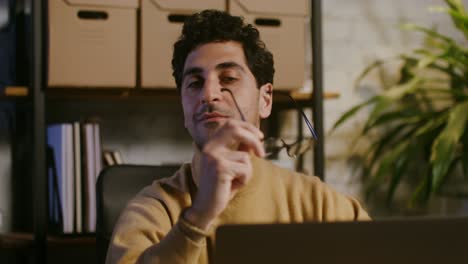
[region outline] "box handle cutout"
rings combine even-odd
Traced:
[[[279,27],[281,24],[281,20],[279,19],[260,18],[258,18],[256,19],[255,19],[254,23],[259,26]]]
[[[172,23],[184,23],[185,21],[189,16],[190,15],[175,14],[171,14],[169,15],[168,16],[168,20]]]
[[[94,11],[84,10],[80,10],[77,14],[80,19],[99,20],[105,20],[109,17],[108,16],[107,12],[101,11]]]

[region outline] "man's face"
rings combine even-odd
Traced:
[[[260,122],[260,118],[265,118],[270,114],[271,106],[268,96],[271,100],[271,84],[266,84],[258,89],[255,78],[247,65],[241,43],[231,41],[225,42],[216,42],[200,45],[189,54],[185,62],[182,80],[181,90],[182,104],[184,113],[185,125],[197,145],[202,148],[213,133],[230,118],[241,119],[230,93],[221,91],[222,87],[231,90],[247,122],[254,124],[258,127]]]

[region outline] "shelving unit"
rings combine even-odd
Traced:
[[[31,167],[33,175],[31,175],[33,190],[32,198],[33,210],[33,222],[34,233],[30,235],[15,237],[29,245],[33,245],[34,254],[33,259],[38,263],[47,263],[47,253],[51,245],[63,244],[70,245],[93,245],[93,238],[83,238],[55,237],[48,235],[48,224],[47,203],[48,205],[46,163],[45,156],[46,150],[46,133],[45,108],[47,100],[126,100],[130,98],[138,100],[178,100],[178,92],[174,90],[144,90],[139,88],[122,90],[114,89],[97,90],[75,89],[46,89],[46,38],[46,0],[33,0],[32,5],[32,40],[30,48],[32,56],[30,68],[30,84],[27,94],[13,96],[9,95],[0,95],[0,100],[29,100],[32,106],[32,145],[31,149],[32,161]],[[329,93],[323,93],[322,69],[321,18],[321,0],[311,0],[311,31],[313,51],[312,73],[314,90],[313,94],[293,93],[292,95],[299,103],[301,107],[314,109],[313,114],[313,122],[318,135],[318,141],[314,146],[314,174],[324,179],[324,160],[323,105],[322,100],[330,98],[337,98],[339,94]],[[283,108],[290,103],[285,96],[274,96],[275,103]],[[299,122],[299,133],[302,133],[302,122]]]

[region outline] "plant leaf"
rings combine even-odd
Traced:
[[[364,102],[353,107],[349,110],[344,113],[335,123],[332,128],[331,131],[332,132],[343,123],[351,117],[353,116],[363,107],[374,102],[374,101],[378,99],[376,97],[372,97],[372,98]]]
[[[448,170],[454,159],[455,155],[455,148],[465,129],[468,118],[468,100],[455,106],[450,112],[447,125],[435,140],[432,146],[431,156],[431,160],[433,180],[432,190],[435,192],[439,190],[441,184],[447,175]]]
[[[367,124],[371,124],[375,122],[385,111],[389,109],[390,106],[394,105],[395,101],[400,99],[406,94],[418,88],[418,86],[421,82],[421,78],[415,77],[407,83],[395,86],[391,88],[379,96],[376,96],[375,106],[370,114]]]
[[[462,148],[461,159],[463,168],[464,176],[465,179],[468,179],[468,130],[465,130],[465,131],[462,137]]]
[[[465,36],[465,38],[468,38],[468,17],[466,12],[462,1],[458,0],[446,0],[445,2],[449,5],[449,9],[447,11],[450,15],[455,26],[463,32]]]
[[[381,126],[389,125],[396,122],[403,123],[407,125],[412,123],[416,123],[424,119],[423,113],[419,112],[419,113],[411,109],[398,109],[395,111],[389,112],[381,115],[374,120],[368,120],[373,123],[367,122],[365,126],[362,135],[367,134],[371,129],[376,127]]]
[[[407,138],[406,140],[400,142],[393,148],[384,154],[378,165],[378,169],[375,175],[367,187],[366,193],[366,197],[370,197],[370,195],[380,183],[382,183],[387,175],[392,175],[395,169],[394,165],[396,161],[401,155],[401,154],[408,146],[410,142]]]
[[[388,130],[384,132],[380,138],[371,144],[368,148],[363,155],[364,159],[369,165],[363,171],[362,175],[363,179],[367,179],[371,172],[373,167],[378,165],[377,159],[381,158],[381,153],[387,149],[387,148],[391,148],[392,143],[398,141],[398,136],[404,131],[403,129],[407,124],[401,124],[393,128]]]
[[[376,60],[365,68],[356,79],[354,84],[355,88],[357,88],[359,83],[360,83],[365,76],[371,72],[374,68],[379,67],[386,62],[384,61],[386,60]]]
[[[415,135],[417,137],[421,136],[434,130],[446,123],[446,122],[448,118],[448,114],[444,113],[437,117],[433,118],[427,122],[422,126],[416,130]]]
[[[392,100],[396,100],[401,98],[406,94],[413,91],[419,87],[417,86],[423,82],[421,78],[417,77],[413,77],[412,79],[407,82],[406,83],[395,86],[387,91],[381,96],[386,97]]]
[[[414,30],[422,32],[429,36],[433,37],[434,38],[439,39],[447,43],[453,43],[454,41],[450,38],[437,32],[437,31],[423,27],[414,24],[408,23],[401,25],[402,30],[403,29],[408,30]]]
[[[417,68],[425,68],[429,65],[433,63],[437,60],[439,56],[433,55],[431,56],[427,56],[419,60]]]
[[[394,166],[395,166],[394,171],[394,172],[391,177],[391,181],[388,190],[386,199],[387,205],[389,207],[391,203],[396,189],[400,183],[402,178],[405,173],[405,170],[408,164],[409,159],[412,155],[414,151],[414,149],[413,144],[409,144],[405,149],[401,151],[396,160]]]
[[[374,106],[365,125],[365,127],[369,127],[369,124],[375,123],[379,116],[391,106],[393,100],[385,96],[378,96]]]
[[[408,208],[414,208],[417,204],[426,202],[429,199],[431,191],[432,175],[427,169],[425,173],[425,175],[416,188],[411,197],[408,204]]]

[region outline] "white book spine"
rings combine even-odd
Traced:
[[[94,193],[96,193],[96,186],[97,178],[102,168],[102,151],[101,142],[100,131],[100,127],[98,123],[94,123],[93,126],[94,145],[95,157],[95,176],[93,188]],[[96,222],[96,213],[93,214],[94,218],[92,224],[95,230]],[[96,209],[96,199],[94,199],[94,205]]]
[[[62,165],[61,168],[61,187],[60,185],[61,191],[60,195],[62,214],[62,230],[64,233],[68,229],[67,224],[68,219],[67,210],[67,178],[66,173],[67,175],[66,156],[66,127],[62,123],[61,128],[61,133],[62,135],[61,140],[61,144],[62,154],[60,157],[60,161]]]
[[[75,184],[75,209],[76,233],[82,233],[82,184],[81,161],[81,148],[80,127],[80,123],[76,121],[73,125],[74,133],[74,150]]]
[[[66,218],[66,225],[63,233],[73,233],[74,229],[73,227],[74,215],[74,183],[74,175],[75,169],[74,169],[73,134],[73,128],[72,124],[64,124],[66,133],[65,132],[66,145],[65,143],[66,172],[65,176],[66,180],[66,212],[67,217]]]
[[[102,169],[102,149],[100,132],[100,128],[99,124],[94,124],[94,137],[95,149],[96,157],[95,155],[96,161],[95,165],[96,167],[96,181],[97,183],[97,178]]]
[[[96,175],[95,161],[94,138],[94,133],[93,124],[87,123],[85,126],[86,153],[86,167],[87,177],[86,192],[88,197],[86,199],[88,203],[86,210],[87,223],[86,230],[88,232],[95,232],[96,206],[95,185]]]

